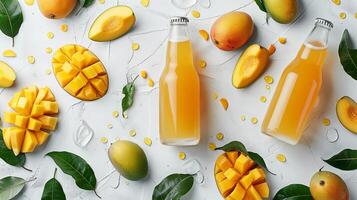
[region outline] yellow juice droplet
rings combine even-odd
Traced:
[[[54,37],[54,33],[52,32],[48,32],[47,35],[48,40],[49,39],[53,39]]]
[[[140,76],[144,79],[145,79],[149,76],[148,75],[147,71],[143,70],[140,72]]]
[[[45,49],[46,53],[51,54],[53,50],[51,50],[53,49],[49,47]]]
[[[105,137],[101,137],[100,140],[103,144],[106,144],[108,141],[109,140]]]
[[[60,28],[62,30],[60,31],[67,32],[68,30],[68,25],[66,24],[62,24]]]
[[[271,89],[271,86],[270,85],[266,85],[266,89],[269,90]]]
[[[140,49],[140,45],[137,43],[132,43],[132,50],[136,51]]]
[[[207,31],[202,29],[203,30],[199,30],[199,34],[203,40],[204,39],[206,41],[210,40],[209,39],[209,35]]]
[[[334,4],[339,5],[341,4],[341,0],[331,0]]]
[[[3,56],[6,57],[16,57],[16,52],[12,50],[8,49],[9,50],[4,50],[3,52]]]
[[[205,69],[207,65],[206,61],[202,60],[199,60],[199,64],[200,68],[204,69],[204,67]]]
[[[246,120],[246,116],[245,115],[241,115],[240,117],[241,121],[245,121]]]
[[[331,122],[330,121],[328,118],[324,118],[322,121],[323,125],[325,126],[329,126]]]
[[[225,111],[226,110],[227,110],[229,106],[228,100],[224,98],[221,98],[220,101],[221,104]]]
[[[191,13],[193,17],[198,18],[200,18],[200,12],[196,10],[193,10]]]
[[[264,80],[266,84],[272,84],[274,81],[273,77],[269,75],[268,75],[264,77]]]
[[[268,100],[267,99],[265,96],[261,96],[260,99],[261,102],[264,103]]]
[[[119,116],[119,112],[117,111],[113,111],[112,116],[113,114],[113,117],[117,118]]]
[[[277,40],[282,44],[286,44],[287,40],[285,37],[281,37]]]
[[[150,0],[141,0],[141,5],[145,7],[148,7],[150,3]]]
[[[357,20],[357,11],[354,15],[354,16]]]
[[[183,152],[179,152],[179,159],[181,160],[185,160],[186,158],[186,154]]]
[[[28,58],[28,61],[29,64],[34,64],[35,62],[35,57],[33,56],[28,56],[27,60]]]
[[[31,6],[34,4],[34,0],[25,0],[26,5]]]
[[[224,139],[224,134],[220,132],[216,134],[217,141],[218,140],[220,141]]]
[[[209,149],[213,151],[216,149],[216,144],[211,142],[210,144],[209,142]]]
[[[253,124],[257,124],[258,123],[258,119],[256,117],[252,117],[254,118],[251,118],[251,123]]]
[[[212,93],[212,98],[213,100],[217,100],[218,98],[218,94],[215,92]]]
[[[104,4],[105,2],[105,0],[98,0],[100,4]]]
[[[137,130],[133,129],[129,131],[129,135],[132,137],[135,137],[136,135],[136,131]]]
[[[113,125],[112,124],[108,124],[107,127],[108,129],[112,129],[113,127]]]
[[[347,15],[345,12],[341,12],[339,15],[340,19],[346,19]]]
[[[286,161],[286,158],[284,154],[278,154],[276,157],[277,160],[283,163],[287,162]]]
[[[47,70],[46,68],[46,74],[49,75],[50,75],[52,71],[51,70],[49,67]]]
[[[155,84],[153,80],[150,78],[148,80],[148,86],[150,87],[154,87],[154,83]]]
[[[148,146],[151,146],[152,145],[152,141],[149,137],[145,137],[144,139],[144,143]]]

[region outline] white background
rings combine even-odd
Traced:
[[[95,3],[92,7],[83,11],[80,15],[61,20],[49,20],[40,15],[37,5],[29,6],[20,1],[24,14],[24,22],[15,41],[16,58],[0,58],[14,68],[17,74],[16,86],[3,90],[0,95],[0,112],[8,110],[7,103],[13,94],[21,88],[30,85],[49,86],[55,94],[60,106],[59,125],[46,145],[27,155],[26,167],[35,170],[31,173],[8,165],[0,160],[0,177],[12,175],[27,178],[36,176],[37,180],[28,184],[20,199],[40,199],[45,182],[51,178],[55,167],[54,161],[44,155],[52,150],[73,152],[81,156],[90,163],[94,170],[98,181],[98,193],[105,199],[140,200],[150,200],[154,186],[170,173],[183,172],[182,164],[195,158],[201,163],[205,177],[204,184],[197,184],[185,199],[196,200],[212,200],[221,199],[213,178],[213,167],[215,159],[220,152],[209,151],[208,142],[214,142],[219,146],[233,140],[242,141],[252,151],[258,152],[264,158],[270,170],[278,174],[268,176],[272,195],[280,188],[291,183],[308,184],[312,175],[322,166],[342,176],[350,189],[351,199],[357,199],[357,171],[344,172],[326,165],[320,158],[328,158],[343,149],[357,147],[357,136],[344,129],[337,119],[335,112],[336,101],[341,97],[347,95],[357,100],[357,82],[346,74],[339,63],[337,49],[343,30],[347,27],[357,45],[357,21],[351,13],[357,12],[357,2],[342,0],[342,4],[339,8],[326,0],[302,0],[301,17],[292,25],[280,25],[271,20],[268,26],[265,22],[265,16],[251,0],[213,0],[210,9],[204,7],[206,0],[202,1],[203,5],[197,4],[192,8],[201,11],[201,19],[190,19],[190,32],[197,59],[205,59],[208,64],[207,69],[198,69],[201,75],[202,95],[202,139],[200,145],[193,147],[172,147],[160,145],[158,137],[158,89],[151,90],[143,79],[137,81],[138,92],[133,106],[128,112],[129,119],[113,118],[112,111],[121,111],[121,89],[126,83],[126,76],[134,76],[142,69],[146,69],[151,77],[157,82],[165,61],[166,37],[168,33],[168,17],[174,15],[187,15],[191,18],[190,10],[177,9],[167,0],[152,0],[148,8],[141,7],[139,0],[120,1],[120,4],[130,5],[136,14],[137,22],[134,29],[127,35],[110,43],[92,43],[87,37],[88,30],[95,17],[107,8],[116,5],[117,1],[109,0],[104,4]],[[260,133],[261,122],[282,70],[294,57],[304,39],[312,28],[316,17],[323,17],[332,21],[336,25],[330,34],[329,53],[324,70],[324,81],[319,107],[301,142],[295,146],[288,145]],[[266,90],[263,78],[258,79],[250,88],[238,90],[231,86],[231,73],[241,52],[224,52],[217,49],[212,44],[201,39],[198,34],[199,28],[208,30],[217,17],[229,11],[240,8],[245,5],[242,9],[253,17],[255,24],[255,34],[251,41],[266,46],[277,41],[280,36],[287,37],[287,45],[276,43],[277,51],[272,57],[271,65],[265,73],[273,76],[275,80],[271,91]],[[56,48],[69,43],[77,43],[90,48],[106,65],[110,78],[110,87],[106,96],[98,101],[80,103],[60,88],[53,75],[47,75],[45,71],[51,67],[51,56],[44,51],[46,47]],[[117,173],[111,173],[113,168],[108,159],[107,153],[110,143],[119,138],[132,140],[142,146],[148,157],[150,170],[149,175],[145,180],[133,182],[121,178],[119,189],[114,189],[119,177]],[[68,199],[97,199],[93,192],[77,188],[72,178],[58,170],[57,179],[61,182]],[[85,149],[75,145],[72,138],[80,119],[86,120],[95,132],[94,138]],[[230,104],[228,111],[224,111],[219,103],[211,98],[213,91],[228,99]],[[336,143],[330,143],[326,137],[326,130],[332,127],[337,129],[340,137]],[[11,47],[11,39],[0,33],[0,52]],[[339,20],[338,15],[343,6],[348,9],[347,20]],[[284,153],[287,158],[287,163],[280,163],[275,159],[277,153]],[[133,41],[140,44],[140,50],[133,53],[130,46]],[[69,31],[65,34],[59,29],[62,23],[69,23]],[[153,143],[150,148],[143,143],[144,137],[152,137]],[[225,133],[224,141],[217,141],[214,136],[219,132]],[[29,55],[35,56],[37,62],[33,65],[27,63],[27,59]],[[325,116],[331,120],[330,127],[323,126],[321,122]],[[180,151],[187,153],[187,158],[184,162],[177,158]],[[137,137],[130,137],[127,132],[131,129],[136,129]],[[256,117],[260,120],[255,126],[250,122],[250,117]],[[56,35],[51,41],[45,36],[51,31]],[[100,141],[100,137],[107,137],[110,141],[104,145]],[[264,95],[268,97],[268,103],[263,103],[258,100]],[[242,122],[239,115],[247,115],[247,120]],[[112,129],[107,128],[107,124],[114,124]]]

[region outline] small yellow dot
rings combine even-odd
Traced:
[[[149,137],[145,137],[144,139],[144,143],[148,146],[151,146],[152,145],[152,141]]]
[[[144,79],[145,79],[149,76],[148,75],[147,71],[143,70],[140,71],[140,76]]]
[[[220,132],[216,134],[217,141],[218,140],[220,141],[224,139],[224,134]]]
[[[148,80],[148,86],[150,87],[154,87],[154,83],[155,84],[153,80],[150,78]]]
[[[216,144],[211,142],[209,144],[209,149],[213,151],[216,149]]]
[[[135,137],[136,135],[137,134],[135,129],[131,129],[129,132],[129,134],[131,137]]]
[[[186,154],[183,152],[179,152],[179,159],[181,160],[185,160],[186,158]]]
[[[106,144],[108,141],[109,140],[105,137],[101,137],[100,140],[103,144]]]
[[[283,163],[287,162],[286,161],[286,158],[284,154],[278,154],[276,157],[277,160]]]
[[[26,5],[31,6],[34,4],[34,0],[25,0]]]
[[[200,14],[201,15],[199,11],[195,10],[191,10],[193,11],[191,12],[192,16],[196,18],[200,18]]]
[[[332,0],[333,3],[337,5],[340,5],[341,4],[341,0]]]
[[[54,37],[54,33],[52,32],[48,32],[47,35],[48,40],[49,39],[53,39]]]
[[[16,57],[17,56],[15,51],[8,49],[3,51],[3,56],[6,57]]]
[[[269,75],[268,75],[264,77],[264,80],[266,84],[272,84],[274,81],[273,77]]]
[[[217,100],[218,98],[218,94],[215,92],[212,93],[212,98],[213,100]]]
[[[357,20],[357,11],[354,15],[354,16]]]
[[[245,121],[246,120],[246,116],[245,115],[241,115],[240,117],[241,121]]]
[[[227,110],[229,106],[228,100],[224,98],[221,98],[220,101],[221,104],[225,111],[226,110]]]
[[[119,116],[119,112],[117,111],[113,111],[112,116],[113,114],[113,117],[117,118]]]
[[[203,30],[199,30],[199,34],[203,40],[204,39],[206,41],[210,40],[209,39],[209,35],[207,31],[202,29]]]
[[[261,96],[260,99],[261,102],[264,103],[268,100],[267,99],[265,96]]]
[[[100,4],[104,4],[105,2],[105,0],[98,0],[98,1]]]
[[[322,121],[323,125],[325,126],[329,126],[331,122],[330,121],[328,118],[324,118]]]
[[[340,19],[346,19],[347,15],[345,12],[341,12],[339,15]]]
[[[199,60],[199,64],[200,68],[206,68],[207,64],[206,61],[202,60]]]
[[[137,43],[132,43],[132,50],[136,51],[140,49],[140,45]]]
[[[33,56],[28,56],[27,60],[28,58],[28,61],[29,64],[34,64],[35,62],[35,57]]]
[[[282,44],[286,44],[287,40],[285,37],[281,37],[277,40]]]
[[[68,25],[66,24],[61,24],[60,29],[62,30],[60,31],[67,32],[68,30]]]
[[[45,49],[46,53],[51,54],[53,50],[51,50],[53,49],[49,47]]]
[[[113,127],[113,125],[112,124],[108,124],[107,127],[108,129],[112,129]]]
[[[254,118],[251,118],[251,123],[253,124],[257,124],[258,123],[258,119],[256,117],[252,117]]]
[[[52,73],[51,69],[49,68],[47,69],[46,70],[46,74],[49,75]]]
[[[141,5],[145,7],[148,7],[150,3],[150,0],[141,0]]]
[[[265,89],[266,88],[268,91],[269,89],[270,91],[271,87],[270,85],[266,85]]]

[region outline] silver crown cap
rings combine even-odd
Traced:
[[[315,21],[316,26],[318,24],[330,29],[333,28],[334,25],[333,24],[331,21],[321,18],[316,18]]]
[[[170,24],[173,25],[184,25],[188,24],[189,20],[188,18],[179,16],[174,16],[176,17],[171,17],[170,20]]]

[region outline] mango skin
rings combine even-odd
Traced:
[[[235,50],[241,47],[248,42],[252,35],[254,30],[254,23],[250,15],[244,12],[236,11],[234,12],[230,12],[222,16],[215,21],[211,28],[211,39],[215,45],[217,47],[222,50],[226,51],[230,51]]]
[[[74,9],[77,3],[77,0],[37,0],[39,8],[42,14],[46,17],[50,19],[61,19],[67,17]]]
[[[14,70],[7,64],[4,62],[0,61],[0,88],[6,88],[11,87],[14,83],[16,79],[16,75]]]
[[[112,144],[108,151],[109,157],[113,165],[118,171],[122,176],[129,180],[136,181],[145,178],[148,172],[148,162],[145,153],[140,146],[132,142],[125,140],[119,140]]]
[[[355,134],[357,134],[357,104],[352,98],[345,96],[338,100],[338,101],[336,105],[336,111],[338,118],[340,122],[346,129]]]
[[[298,1],[296,0],[264,0],[264,3],[265,7],[272,18],[277,22],[282,24],[286,24],[290,23],[295,20],[298,14]]]
[[[310,182],[310,191],[314,200],[348,200],[349,198],[349,192],[347,187],[344,181],[337,175],[331,172],[327,171],[320,171],[316,173],[315,173]]]

